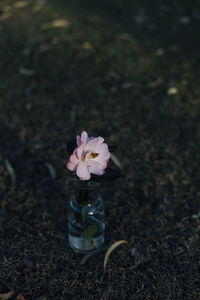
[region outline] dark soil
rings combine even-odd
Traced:
[[[199,187],[200,129],[199,117],[200,111],[200,59],[199,52],[200,10],[199,1],[125,1],[104,0],[66,1],[47,1],[37,0],[17,1],[0,1],[0,177],[0,242],[0,295],[13,290],[12,300],[20,293],[26,299],[142,299],[200,299],[200,191]],[[80,265],[82,256],[74,252],[68,245],[66,224],[67,218],[67,203],[70,199],[73,176],[65,167],[67,159],[66,141],[86,129],[90,135],[105,137],[108,143],[118,145],[117,156],[124,168],[125,178],[102,187],[106,214],[106,244],[123,239],[129,241],[115,250],[110,257],[105,274],[102,269],[105,252],[95,255],[84,264]]]

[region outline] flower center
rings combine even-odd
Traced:
[[[100,153],[91,152],[90,157],[89,155],[89,159],[93,159],[97,157],[99,154]]]
[[[99,154],[100,153],[93,152],[92,151],[89,155],[88,159],[92,159],[96,158]],[[85,161],[88,153],[90,152],[88,151],[87,151],[83,153],[82,160]]]

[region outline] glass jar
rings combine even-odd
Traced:
[[[75,196],[73,196],[69,203],[68,222],[68,237],[69,243],[72,248],[78,252],[86,253],[91,251],[102,246],[104,242],[104,231],[105,227],[104,218],[104,211],[103,202],[101,197],[98,192],[97,183],[90,181],[81,181],[76,178],[75,185],[75,189],[76,191]]]

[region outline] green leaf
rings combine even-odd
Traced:
[[[82,220],[85,222],[87,218],[88,209],[88,205],[84,205],[81,212]]]
[[[122,177],[123,177],[123,175],[121,171],[119,170],[117,170],[107,167],[104,174],[100,176],[98,175],[92,175],[92,178],[94,181],[102,183],[107,182],[118,179]]]
[[[88,226],[87,226],[84,231],[84,233],[85,237],[91,241],[93,237],[98,229],[98,224],[93,224]]]

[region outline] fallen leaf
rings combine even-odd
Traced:
[[[6,300],[10,299],[14,292],[12,291],[6,293],[0,294],[0,300]]]
[[[164,54],[165,50],[164,48],[158,48],[155,53],[157,56],[162,56]]]
[[[134,83],[132,82],[125,82],[121,85],[122,89],[128,89],[133,87],[134,85]]]
[[[56,19],[58,20],[54,20],[51,25],[53,27],[57,27],[55,28],[62,27],[69,27],[70,26],[70,22],[68,20],[64,19]]]
[[[17,8],[22,8],[28,5],[29,4],[25,1],[19,1],[15,2],[14,6]]]
[[[31,76],[35,74],[35,70],[29,69],[27,69],[22,66],[18,68],[19,75],[20,74],[24,76]]]
[[[19,295],[18,293],[18,297],[17,295],[16,299],[21,300],[25,300],[24,296],[23,296],[21,292]]]
[[[11,181],[14,186],[16,183],[16,176],[14,168],[12,166],[8,160],[6,160],[4,161],[6,169],[8,173],[11,178]]]
[[[116,156],[112,153],[111,152],[111,157],[110,158],[112,162],[113,160],[113,162],[116,166],[122,170],[122,166],[120,162]]]
[[[91,49],[92,46],[91,45],[89,42],[84,42],[82,46],[82,47],[84,50],[88,50]]]
[[[53,166],[49,163],[45,163],[45,165],[47,168],[49,172],[52,179],[55,179],[56,175],[56,172]]]
[[[70,26],[71,25],[69,21],[65,19],[57,19],[55,20],[50,23],[45,23],[42,25],[42,29],[45,30],[51,28],[66,28]]]
[[[158,78],[154,81],[150,82],[148,85],[149,88],[154,88],[158,87],[158,86],[163,84],[163,78],[160,77]]]
[[[168,95],[174,95],[178,93],[178,88],[174,87],[170,87],[167,92]]]
[[[147,23],[148,19],[146,13],[146,12],[141,9],[134,18],[135,22],[139,24],[139,25],[143,25],[143,24]]]
[[[119,241],[118,241],[111,245],[111,246],[107,251],[105,255],[104,262],[104,271],[105,273],[106,264],[107,266],[108,259],[112,252],[120,245],[124,243],[129,243],[125,240],[121,240]]]
[[[32,10],[34,13],[38,13],[43,5],[46,3],[46,0],[38,0],[38,1],[32,9]]]
[[[49,50],[50,46],[47,44],[43,44],[38,48],[38,52],[44,52]]]
[[[123,33],[121,34],[120,34],[116,37],[120,40],[122,40],[126,41],[130,40],[130,35],[127,33]]]
[[[113,70],[112,69],[109,73],[110,77],[114,78],[115,79],[119,79],[120,77],[120,75],[116,72]]]
[[[80,263],[80,265],[84,264],[89,258],[103,251],[108,249],[110,246],[110,244],[109,244],[91,251],[90,253],[85,255],[81,260]]]
[[[8,19],[13,15],[9,12],[6,12],[0,15],[0,20],[4,20]]]
[[[32,9],[33,13],[38,13],[40,10],[41,9],[41,5],[36,4]]]
[[[7,5],[3,7],[2,10],[3,12],[7,12],[11,10],[11,6]]]
[[[191,20],[188,16],[182,16],[179,18],[179,22],[182,24],[188,24],[192,21]]]
[[[193,214],[191,217],[191,218],[196,219],[200,218],[200,210],[197,214]]]
[[[82,44],[77,46],[76,49],[80,51],[85,50],[89,50],[93,47],[92,46],[89,42],[85,42]]]
[[[135,264],[127,268],[130,270],[133,270],[137,268],[140,264],[144,262],[144,259],[143,258],[136,248],[135,247],[131,249],[131,255],[134,256],[135,260]]]

